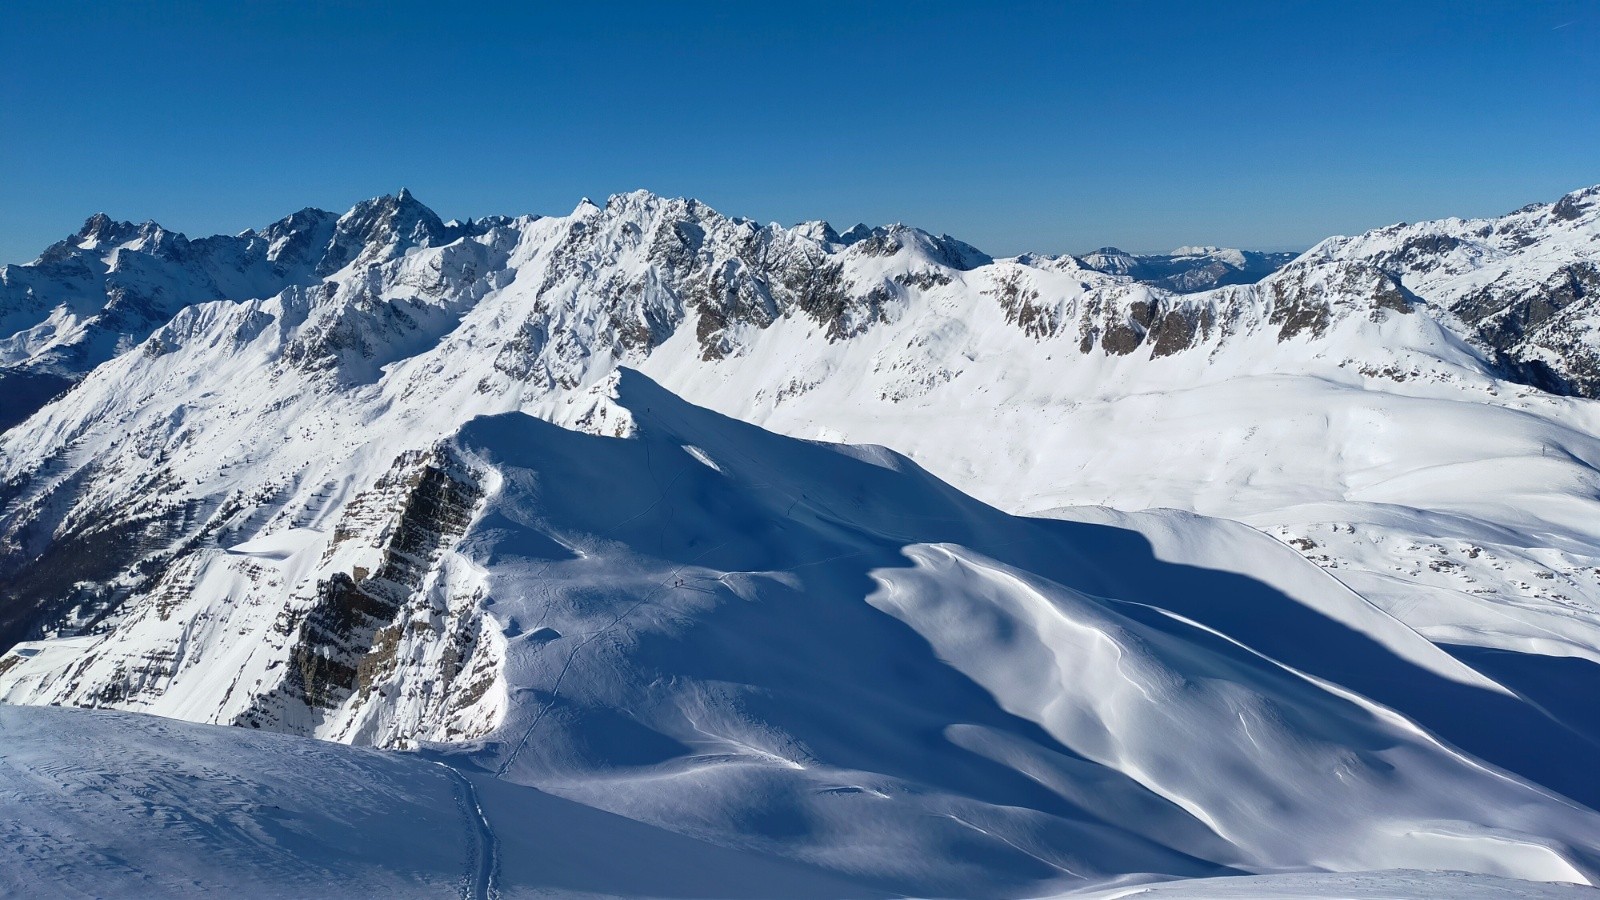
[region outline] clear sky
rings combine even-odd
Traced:
[[[263,225],[307,204],[334,209],[405,186],[446,218],[499,213],[567,213],[578,200],[636,188],[697,197],[725,212],[765,221],[906,222],[961,237],[992,253],[1083,251],[1106,244],[1154,251],[1192,242],[1279,249],[1401,220],[1499,213],[1600,181],[1600,2],[1593,0],[1244,2],[873,3],[867,2],[611,3],[93,2],[5,0],[0,10],[0,262],[26,261],[98,210],[199,235]]]

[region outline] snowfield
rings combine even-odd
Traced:
[[[1593,398],[1589,277],[1600,231],[1600,189],[1493,220],[1429,222],[1327,241],[1257,283],[1179,294],[1058,256],[995,260],[958,241],[906,228],[765,227],[641,191],[559,216],[443,223],[405,191],[336,216],[306,210],[261,232],[201,244],[157,228],[98,221],[0,280],[6,375],[75,383],[0,436],[0,701],[0,789],[17,893],[301,895],[338,885],[357,895],[946,896],[1408,896],[1573,895],[1600,875],[1600,713],[1600,405]]]
[[[412,754],[386,753],[299,738],[113,712],[0,706],[5,755],[0,760],[0,828],[5,864],[0,866],[0,893],[17,897],[187,898],[227,895],[257,898],[347,897],[426,898],[448,897],[635,896],[694,898],[868,898],[888,895],[867,885],[750,852],[715,846]],[[1593,896],[1593,890],[1453,872],[1306,874],[1156,882],[1146,877],[1088,896],[1438,898],[1576,898]]]
[[[0,763],[0,826],[5,864],[0,866],[0,892],[7,896],[157,898],[234,896],[258,898],[350,897],[396,898],[565,896],[752,897],[873,897],[882,893],[804,867],[708,844],[561,800],[548,794],[444,766],[423,757],[379,752],[289,736],[193,724],[134,714],[0,706],[0,733],[6,744]]]

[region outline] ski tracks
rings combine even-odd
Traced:
[[[469,844],[471,848],[471,865],[463,878],[461,895],[464,900],[498,900],[500,894],[496,883],[498,871],[498,840],[481,805],[476,788],[465,774],[444,762],[434,761],[434,764],[445,770],[456,784],[458,791],[458,805],[469,824]]]

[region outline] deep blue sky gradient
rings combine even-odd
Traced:
[[[765,221],[906,222],[959,236],[993,253],[1084,251],[1105,244],[1156,251],[1187,242],[1299,249],[1326,235],[1435,216],[1496,214],[1600,181],[1600,3],[1590,0],[1276,2],[912,3],[505,4],[233,2],[115,3],[7,0],[0,8],[0,262],[25,261],[99,209],[132,220],[151,218],[194,236],[263,225],[306,204],[335,209],[406,186],[446,218],[499,213],[567,213],[579,198],[639,188],[700,198],[725,212]]]

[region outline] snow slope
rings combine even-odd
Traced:
[[[1574,885],[1533,884],[1487,876],[1473,876],[1462,873],[1414,871],[1390,871],[1368,873],[1328,874],[1304,874],[1187,880],[1073,895],[1114,900],[1137,897],[1162,898],[1192,898],[1196,900],[1249,900],[1256,897],[1277,900],[1299,900],[1303,898],[1338,898],[1342,900],[1419,900],[1436,897],[1458,900],[1536,900],[1542,898],[1581,900],[1595,896],[1593,889]]]
[[[1189,516],[1144,516],[1142,533],[1106,524],[1013,518],[965,498],[887,450],[798,443],[695,408],[625,371],[616,398],[637,429],[631,439],[586,436],[517,414],[477,420],[455,440],[461,454],[500,476],[462,550],[485,572],[489,614],[509,632],[505,676],[514,701],[484,750],[498,773],[639,819],[697,829],[857,874],[896,865],[892,888],[918,894],[1029,893],[1141,871],[1191,876],[1220,870],[1442,868],[1555,880],[1588,880],[1599,818],[1547,789],[1592,802],[1600,793],[1574,761],[1600,749],[1467,668],[1262,534]]]
[[[782,861],[711,845],[600,812],[530,789],[454,769],[415,755],[388,754],[274,734],[202,726],[134,714],[0,706],[0,855],[0,894],[10,897],[186,898],[225,895],[257,898],[368,897],[392,898],[573,896],[744,897],[870,897],[872,889]]]
[[[4,835],[5,865],[0,866],[0,893],[13,897],[183,898],[228,895],[268,898],[338,897],[629,896],[717,898],[863,898],[883,895],[867,885],[756,854],[712,845],[414,755],[381,753],[285,736],[204,726],[124,713],[0,706],[0,835]],[[1574,898],[1592,896],[1593,890],[1467,874],[1404,872],[1309,874],[1152,882],[1148,879],[1090,896],[1475,898],[1480,897]]]

